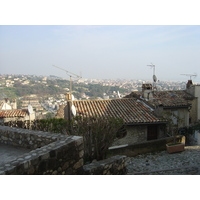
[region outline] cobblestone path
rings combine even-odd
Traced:
[[[141,155],[139,155],[135,157],[127,157],[126,160],[126,164],[128,172],[127,174],[130,175],[143,175],[141,174],[148,175],[200,175],[200,146],[185,146],[185,151],[177,153],[171,154],[170,155],[167,151],[163,151],[155,153],[149,153]]]

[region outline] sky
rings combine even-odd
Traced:
[[[196,78],[193,77],[193,81],[200,82],[200,25],[194,23],[197,21],[198,6],[194,6],[194,0],[189,4],[185,1],[173,1],[169,0],[167,4],[160,4],[158,0],[147,1],[141,0],[139,4],[132,4],[128,5],[129,0],[124,0],[123,6],[119,1],[104,1],[107,3],[95,4],[94,1],[86,0],[84,4],[80,1],[75,1],[64,6],[60,6],[61,0],[55,5],[50,1],[48,5],[42,1],[33,1],[40,4],[35,3],[29,4],[30,11],[20,7],[20,1],[25,7],[26,1],[19,0],[18,2],[12,1],[13,8],[10,8],[10,1],[6,1],[6,7],[10,10],[2,9],[0,15],[0,74],[19,74],[42,75],[46,76],[53,75],[69,79],[69,75],[64,71],[54,67],[54,65],[73,73],[79,75],[81,74],[84,79],[131,79],[152,80],[153,69],[147,65],[155,64],[155,73],[159,81],[171,81],[188,80],[190,76],[180,75],[183,74],[197,74]],[[163,9],[157,9],[160,5]],[[190,17],[194,17],[189,22]]]
[[[96,79],[152,79],[153,69],[147,65],[155,64],[155,74],[159,80],[186,80],[190,77],[179,74],[197,74],[195,80],[199,80],[198,75],[200,75],[200,25],[119,25],[0,25],[0,74],[16,74],[53,75],[69,78],[66,72],[52,66],[55,65],[79,76],[81,72],[83,78]]]

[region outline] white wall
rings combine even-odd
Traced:
[[[195,88],[195,95],[194,93],[195,97],[199,98],[197,100],[197,120],[200,120],[200,85],[196,85],[194,86]]]

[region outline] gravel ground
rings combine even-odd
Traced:
[[[126,164],[128,172],[127,174],[130,175],[143,174],[148,175],[146,174],[153,175],[200,175],[200,146],[185,146],[185,151],[177,153],[171,154],[170,155],[167,151],[163,151],[155,153],[146,153],[148,154],[139,155],[135,157],[127,157],[126,160]]]

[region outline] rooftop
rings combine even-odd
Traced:
[[[4,118],[15,117],[24,117],[28,114],[28,110],[23,110],[14,109],[10,110],[1,110],[0,113],[0,118]]]
[[[118,118],[122,118],[126,124],[148,123],[158,123],[163,122],[160,118],[156,117],[150,108],[143,103],[138,101],[134,99],[106,99],[101,100],[81,100],[73,101],[73,103],[76,109],[77,116],[84,116],[88,117],[93,116],[106,116]]]
[[[148,104],[152,105],[154,107],[161,105],[164,107],[188,107],[189,105],[189,104],[188,100],[192,100],[194,97],[186,92],[185,90],[179,90],[175,91],[153,91],[153,99],[149,99],[148,102]],[[142,99],[142,92],[132,92],[132,93],[126,96],[126,98],[137,98]]]

